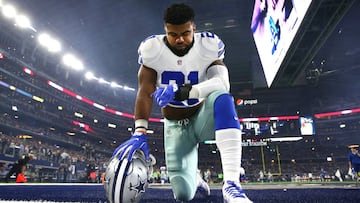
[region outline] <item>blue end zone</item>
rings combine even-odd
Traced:
[[[33,200],[41,200],[61,202],[107,202],[104,190],[102,186],[103,185],[95,184],[47,184],[5,184],[0,186],[0,200],[24,200],[28,201]]]
[[[106,198],[104,188],[99,184],[0,184],[0,200],[36,201],[69,202],[95,202],[100,203],[108,202]],[[345,203],[360,202],[360,187],[345,188],[304,188],[298,189],[292,188],[285,191],[282,189],[245,189],[247,196],[256,203],[258,202],[275,203],[328,203]],[[167,188],[149,188],[141,202],[144,203],[169,203],[174,202],[172,192],[170,188],[166,187]],[[223,203],[221,189],[211,189],[211,196],[205,199],[198,194],[197,193],[194,199],[190,203]]]

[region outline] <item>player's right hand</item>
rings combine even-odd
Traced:
[[[147,161],[150,161],[147,140],[147,136],[145,133],[141,132],[134,132],[129,140],[123,143],[115,149],[114,154],[113,152],[113,157],[116,156],[121,160],[128,154],[127,158],[129,162],[132,160],[133,156],[137,150],[141,150],[144,154]]]
[[[164,107],[165,106],[169,103],[173,101],[174,101],[175,93],[177,90],[178,92],[178,86],[175,84],[171,84],[173,85],[168,85],[165,87],[161,87],[157,88],[157,89],[152,95],[155,99],[157,103],[160,107]]]

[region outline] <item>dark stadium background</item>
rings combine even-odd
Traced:
[[[133,126],[132,115],[137,86],[136,79],[138,67],[137,60],[137,48],[140,42],[149,35],[163,33],[162,12],[172,1],[153,2],[149,1],[113,1],[69,0],[60,2],[55,0],[13,0],[4,2],[10,2],[21,12],[30,16],[32,25],[38,32],[14,26],[14,21],[0,15],[0,142],[0,176],[4,175],[9,167],[24,151],[33,153],[38,158],[31,162],[27,175],[30,182],[99,182],[114,148],[130,136],[129,128]],[[193,6],[196,12],[197,29],[211,31],[220,36],[226,45],[225,62],[229,69],[232,93],[235,100],[257,100],[257,104],[237,106],[239,118],[257,118],[281,116],[313,116],[321,113],[336,112],[360,107],[360,88],[359,43],[360,29],[358,25],[360,2],[348,0],[342,1],[333,0],[315,1],[310,12],[314,18],[306,20],[301,41],[292,51],[295,57],[282,72],[275,85],[270,88],[266,86],[259,59],[250,29],[253,1],[240,1],[234,0],[214,1],[183,1]],[[277,122],[279,133],[274,135],[264,131],[260,136],[249,130],[242,138],[254,142],[266,140],[266,147],[243,147],[243,163],[249,183],[259,181],[259,170],[273,173],[273,181],[294,181],[295,176],[304,177],[312,172],[315,181],[320,181],[320,172],[322,168],[328,172],[327,180],[335,181],[334,174],[337,169],[341,170],[344,180],[348,170],[347,159],[347,144],[360,144],[360,113],[315,118],[316,135],[303,136],[301,140],[294,142],[270,142],[267,138],[300,136],[298,119],[287,119]],[[36,37],[42,31],[46,31],[61,41],[63,52],[70,51],[82,59],[85,67],[83,71],[71,70],[63,64],[59,53],[50,53],[39,44]],[[211,169],[215,183],[221,169],[219,154],[215,145],[200,143],[199,168],[203,171]],[[149,135],[149,145],[157,160],[157,169],[164,164],[162,123],[151,121],[150,126],[154,133]],[[114,81],[133,90],[122,88],[112,88],[109,84],[85,79],[84,74],[89,70],[106,81]],[[88,180],[85,176],[92,166],[99,176],[97,180]],[[155,106],[152,118],[156,121],[161,117],[159,108]],[[65,171],[72,165],[76,167],[76,176]],[[48,80],[66,89],[62,92],[50,85]],[[76,98],[71,94],[81,95],[83,99]],[[261,121],[260,126],[266,126],[267,121]],[[23,69],[32,70],[32,74],[26,73]],[[116,128],[109,127],[108,123],[115,124]],[[90,101],[102,106],[89,105]]]

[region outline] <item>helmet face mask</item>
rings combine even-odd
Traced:
[[[125,203],[132,202],[136,203],[140,201],[144,195],[146,190],[148,186],[148,180],[152,171],[152,166],[155,161],[147,162],[146,163],[144,155],[140,152],[136,152],[131,162],[128,162],[127,158],[122,159],[124,160],[119,160],[117,156],[112,157],[109,162],[105,175],[104,186],[108,200],[112,203]],[[152,160],[154,156],[150,156]]]

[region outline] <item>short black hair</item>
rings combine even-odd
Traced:
[[[173,4],[165,10],[164,15],[164,22],[167,23],[176,25],[180,25],[185,23],[189,21],[194,21],[195,14],[193,9],[189,6],[185,4],[181,3],[177,4]]]

